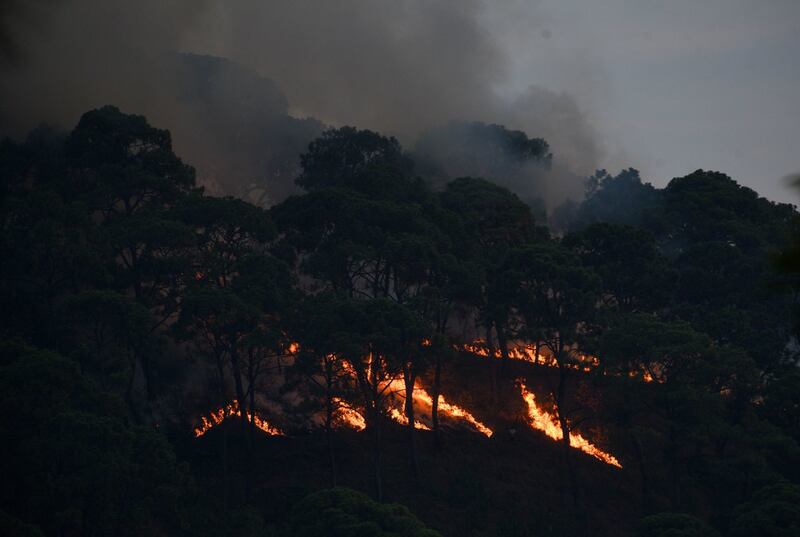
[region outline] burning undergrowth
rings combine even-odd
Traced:
[[[513,381],[513,395],[507,388],[501,401],[493,401],[481,394],[487,390],[485,385],[476,386],[473,381],[455,378],[448,384],[460,387],[438,395],[439,428],[455,431],[459,430],[492,438],[498,428],[513,436],[520,421],[525,427],[540,432],[552,441],[563,442],[565,431],[571,447],[613,467],[623,468],[617,456],[605,451],[588,439],[585,434],[570,426],[562,427],[557,406],[546,394],[548,389],[529,383],[522,377]],[[284,405],[270,405],[270,413],[244,410],[247,421],[268,436],[291,436],[321,428],[325,421],[324,412],[317,411],[304,414],[302,408],[306,406],[308,394],[289,392],[283,396]],[[331,428],[364,431],[369,427],[368,410],[352,391],[347,397],[336,396],[331,399]],[[405,384],[401,376],[378,382],[376,386],[386,397],[381,413],[382,417],[406,428],[409,422]],[[433,396],[422,380],[417,379],[414,384],[412,398],[414,426],[417,430],[428,432],[434,430],[433,409]],[[513,373],[524,367],[544,368],[545,372],[557,367],[553,357],[544,350],[536,347],[519,345],[511,348],[507,355],[516,365]],[[242,419],[241,410],[237,401],[228,404],[200,416],[194,431],[196,437],[203,436],[208,430],[229,420]],[[475,358],[486,358],[490,354],[483,342],[475,341],[461,346],[458,350]],[[597,358],[586,355],[578,355],[578,360],[570,367],[578,374],[589,372],[598,362]],[[342,361],[345,384],[356,384],[356,372],[348,361]],[[477,375],[486,381],[486,360],[480,359],[472,361],[481,371]],[[281,428],[280,424],[290,422],[293,414],[294,426]],[[298,347],[293,344],[292,353],[298,353]],[[502,362],[497,350],[497,363]],[[470,368],[460,367],[462,372]],[[286,406],[295,408],[287,411]]]
[[[519,384],[520,392],[528,408],[528,424],[534,429],[542,432],[550,438],[557,441],[563,441],[565,432],[556,419],[539,404],[534,393],[528,389],[524,381],[520,379]],[[617,458],[610,454],[601,450],[586,439],[579,433],[568,431],[569,445],[607,464],[620,468],[622,467]]]
[[[201,437],[209,430],[230,418],[242,418],[242,411],[238,401],[234,400],[229,404],[219,408],[207,414],[200,417],[200,424],[193,430],[195,437]],[[272,436],[279,436],[283,435],[281,430],[271,425],[264,416],[257,412],[244,411],[244,415],[248,422],[266,434]]]

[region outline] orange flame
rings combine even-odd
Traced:
[[[465,421],[482,434],[488,437],[492,437],[493,431],[474,417],[469,411],[447,402],[443,396],[439,395],[438,409],[444,416]],[[390,394],[402,394],[405,399],[405,382],[401,379],[395,378],[380,383],[379,390]],[[414,403],[418,405],[426,405],[432,408],[432,396],[416,380],[412,395]],[[390,399],[389,416],[397,422],[403,425],[407,425],[409,421],[402,410],[402,403],[398,404]],[[351,419],[343,419],[342,421],[359,430],[363,429],[365,425],[363,416],[352,409],[347,409],[359,417],[351,415]],[[343,365],[343,370],[354,376],[356,371],[346,361]],[[427,424],[415,420],[415,428],[422,430],[431,430]],[[367,373],[371,374],[371,370]]]
[[[560,426],[556,422],[556,420],[543,410],[536,402],[534,394],[528,390],[525,384],[520,381],[519,384],[522,396],[526,403],[528,408],[529,425],[533,428],[544,432],[548,437],[559,441],[563,439],[563,433]],[[613,456],[600,450],[579,434],[570,432],[569,437],[570,445],[594,457],[607,464],[620,468],[622,467],[618,460]]]
[[[393,407],[389,409],[389,414],[394,420],[403,425],[408,425],[408,419],[397,407]],[[423,423],[416,419],[413,426],[417,429],[429,431],[432,430],[427,425]]]
[[[337,408],[336,413],[336,420],[340,423],[360,431],[366,429],[366,421],[363,415],[348,405],[341,398],[334,398],[333,401]]]
[[[488,437],[493,436],[493,431],[475,418],[471,413],[464,409],[453,404],[447,402],[443,396],[439,394],[438,401],[438,409],[445,416],[466,421],[481,433]],[[413,401],[417,404],[422,404],[432,407],[433,400],[431,395],[416,381],[413,390]],[[393,418],[397,421],[403,424],[407,424],[408,422],[404,414],[393,408],[390,412]],[[393,388],[397,391],[405,392],[404,383],[397,378],[391,382]],[[415,427],[426,430],[430,430],[430,428],[421,423],[419,427],[415,422]],[[401,415],[401,419],[397,418]]]
[[[234,399],[231,403],[209,413],[208,416],[201,416],[201,425],[194,429],[195,437],[203,436],[207,431],[223,422],[226,419],[233,416],[241,416],[241,413],[238,401]],[[252,420],[255,426],[269,435],[274,436],[283,436],[283,432],[269,424],[266,420],[257,413],[251,418],[250,412],[246,412],[247,419]]]
[[[554,356],[550,353],[545,351],[545,347],[528,344],[521,344],[508,347],[507,352],[509,359],[525,361],[532,363],[549,367],[557,367],[558,363]],[[586,372],[589,372],[600,363],[598,358],[593,356],[581,353],[573,353],[577,359],[577,363],[569,363],[568,367]],[[466,351],[482,357],[489,357],[489,350],[484,340],[479,339],[456,347],[456,349]],[[499,349],[493,349],[492,356],[496,358],[502,358],[502,351]]]
[[[633,379],[638,379],[646,383],[651,383],[655,382],[660,383],[666,382],[662,375],[657,378],[645,367],[641,367],[640,371],[629,371],[628,376]]]
[[[525,344],[508,347],[508,359],[520,360],[548,367],[558,367],[558,361],[548,352],[541,352],[544,350],[541,346],[537,349],[536,345]],[[648,367],[642,366],[640,371],[631,371],[627,373],[630,378],[636,378],[646,383],[658,382],[662,384],[665,380],[661,365],[652,362]],[[601,363],[598,357],[578,352],[573,352],[577,362],[566,364],[569,368],[589,373]],[[456,349],[472,353],[482,357],[489,357],[489,351],[484,340],[479,339],[460,345],[455,345]],[[493,354],[494,358],[502,358],[502,352],[498,349],[494,349]]]
[[[448,403],[442,395],[438,396],[438,409],[448,416],[461,419],[470,423],[473,427],[489,438],[493,435],[493,431],[475,418],[472,414],[458,406]],[[430,394],[419,386],[415,386],[414,402],[422,402],[432,407],[433,400]]]

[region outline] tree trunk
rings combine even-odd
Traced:
[[[351,363],[356,371],[357,382],[361,390],[365,405],[367,422],[367,430],[371,432],[373,441],[373,463],[376,500],[381,501],[383,496],[382,483],[381,440],[381,420],[382,416],[381,407],[382,398],[379,390],[378,381],[379,376],[377,370],[379,366],[380,356],[372,356],[373,371],[369,375],[360,359]]]
[[[235,345],[231,345],[230,357],[238,407],[243,432],[247,430],[248,424],[247,414],[245,410],[245,406],[246,400],[244,391],[240,360],[238,350]]]
[[[492,334],[492,322],[489,320],[485,326],[487,351],[488,353],[488,358],[490,362],[490,378],[491,400],[494,407],[496,408],[498,403],[498,390],[497,367],[497,360],[496,360]]]
[[[499,323],[495,323],[496,330],[497,334],[498,344],[501,354],[502,364],[504,370],[509,359],[508,345],[507,336],[504,325]]]
[[[130,397],[130,402],[135,408],[135,416],[141,420],[148,418],[148,405],[155,397],[154,388],[153,373],[149,358],[145,350],[145,344],[141,341],[132,346],[132,376],[128,386],[130,393],[125,395]],[[136,380],[141,376],[142,381],[141,384],[141,392],[137,387],[140,383]]]
[[[256,379],[251,362],[248,368],[248,405],[249,421],[247,429],[247,439],[248,443],[247,450],[247,461],[248,471],[245,479],[246,493],[246,500],[248,501],[252,498],[253,482],[253,476],[258,474],[256,463],[257,460],[254,455],[255,447],[255,433],[256,429],[255,422],[255,384]]]
[[[246,438],[251,425],[249,419],[246,405],[247,401],[243,386],[243,381],[239,354],[235,344],[230,348],[230,357],[236,393],[236,397],[242,432]],[[252,466],[245,473],[245,498],[249,500],[249,493],[251,488],[252,472]],[[251,445],[247,442],[247,449],[246,458],[249,467],[252,460],[252,452]]]
[[[125,398],[127,405],[136,423],[142,423],[144,417],[140,402],[141,398],[137,394],[137,380],[143,373],[141,370],[141,364],[136,351],[130,360],[131,374],[127,384]],[[145,390],[147,389],[145,382]],[[145,400],[148,398],[145,395]]]
[[[437,352],[436,362],[434,372],[434,380],[432,390],[432,406],[431,415],[434,438],[435,451],[438,453],[441,447],[440,442],[438,407],[439,399],[441,388],[441,375],[442,363],[441,356]]]
[[[227,512],[228,502],[228,480],[227,431],[227,427],[222,427],[221,451],[222,465],[222,505],[223,513]],[[223,356],[219,354],[216,357],[217,369],[219,377],[220,395],[221,408],[227,404],[225,385],[225,381]]]
[[[150,358],[145,351],[143,352],[140,361],[143,373],[144,387],[144,392],[145,400],[148,404],[155,399],[156,396],[154,386],[154,375],[153,368],[150,362]]]
[[[557,414],[562,434],[563,460],[564,467],[572,499],[572,506],[576,512],[580,512],[580,504],[577,478],[574,467],[572,463],[570,440],[570,429],[567,419],[565,407],[567,376],[567,368],[564,362],[563,349],[559,343],[558,347],[557,358],[559,369],[559,380],[556,394],[556,400]]]
[[[372,412],[373,413],[371,426],[373,438],[373,460],[376,497],[377,501],[382,501],[383,497],[382,480],[382,464],[380,415],[378,408],[374,408]]]
[[[420,471],[416,441],[415,420],[415,412],[413,402],[413,394],[416,374],[413,368],[410,364],[406,363],[403,368],[403,372],[405,388],[405,412],[408,422],[407,426],[409,437],[410,454],[415,478],[420,478]]]
[[[337,487],[337,471],[334,444],[333,445],[332,425],[334,414],[333,391],[333,379],[332,364],[326,358],[326,412],[325,429],[327,449],[329,458],[331,477],[331,482],[333,487]]]
[[[222,478],[223,482],[222,487],[222,493],[223,499],[222,503],[223,513],[227,512],[229,492],[228,467],[228,428],[222,427],[222,459],[223,463],[222,468]]]
[[[671,506],[673,510],[677,511],[680,507],[681,502],[680,497],[680,483],[677,450],[678,452],[677,434],[674,426],[671,425],[670,428],[667,459],[670,467],[670,494]]]
[[[650,498],[649,480],[645,462],[644,459],[644,451],[638,437],[635,433],[631,433],[632,443],[634,455],[639,470],[640,480],[641,507],[640,509],[642,516],[644,516],[650,513],[650,507],[651,503]]]
[[[563,436],[562,441],[562,449],[563,463],[567,479],[569,489],[572,502],[572,507],[576,512],[580,512],[580,502],[577,478],[573,464],[571,446],[569,436],[570,431],[559,412],[559,419],[561,423],[561,428]],[[568,503],[565,498],[565,508]]]

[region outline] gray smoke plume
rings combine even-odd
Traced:
[[[486,10],[503,10],[502,6],[477,0],[362,0],[281,2],[257,0],[147,0],[135,2],[110,2],[106,0],[35,0],[36,10],[14,9],[11,19],[3,13],[3,50],[13,51],[14,62],[5,60],[0,85],[0,133],[19,136],[42,120],[69,129],[85,110],[112,103],[126,111],[145,114],[153,124],[171,129],[177,151],[198,168],[200,179],[220,192],[263,199],[259,186],[269,189],[269,201],[277,201],[292,191],[289,177],[298,164],[294,155],[325,125],[357,125],[397,136],[410,149],[421,134],[453,121],[476,121],[501,124],[547,140],[554,155],[550,168],[531,170],[536,179],[523,183],[531,190],[519,193],[525,198],[544,197],[550,206],[580,190],[578,177],[592,172],[602,151],[596,135],[572,97],[536,86],[517,96],[499,95],[497,89],[509,83],[510,53],[486,22]],[[176,51],[193,52],[199,55],[176,55]],[[228,58],[233,63],[200,55]]]

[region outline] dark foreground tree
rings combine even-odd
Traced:
[[[637,535],[640,537],[719,537],[719,533],[701,520],[688,514],[676,513],[660,513],[643,519],[640,523]]]
[[[378,503],[363,494],[353,490],[342,488],[335,488],[312,493],[293,508],[290,528],[291,534],[296,537],[348,537],[352,536],[369,537],[439,537],[439,533],[427,528],[403,505]]]
[[[102,392],[81,376],[76,364],[57,354],[5,342],[0,345],[0,436],[3,440],[0,455],[0,501],[9,514],[23,521],[35,521],[46,535],[141,535],[175,531],[182,526],[182,496],[187,490],[184,472],[177,464],[170,445],[162,435],[150,429],[129,426],[125,418],[124,405],[115,397]]]
[[[730,536],[735,537],[755,536],[776,537],[788,537],[800,535],[800,487],[787,482],[781,482],[758,490],[752,500],[737,507],[734,518],[731,522]]]

